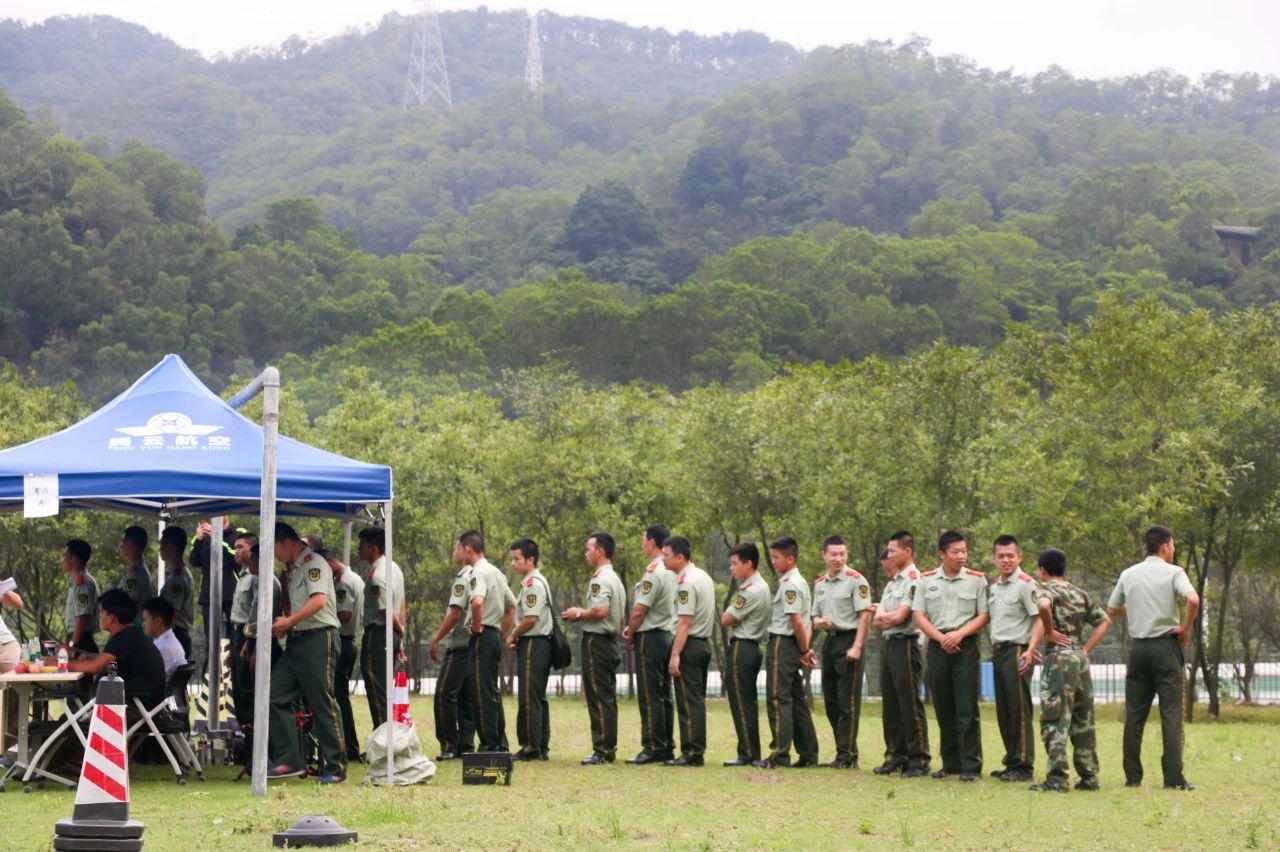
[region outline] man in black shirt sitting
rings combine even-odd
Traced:
[[[115,663],[118,675],[124,682],[127,710],[133,714],[132,699],[137,696],[148,710],[164,698],[166,691],[165,671],[163,657],[153,642],[134,622],[137,612],[136,604],[122,589],[112,589],[99,596],[99,620],[101,629],[110,635],[101,653],[80,656],[69,662],[68,670],[102,676],[110,664]]]

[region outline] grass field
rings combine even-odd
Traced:
[[[443,762],[433,783],[415,788],[377,789],[362,785],[363,767],[354,767],[348,784],[324,789],[305,779],[272,784],[265,801],[252,798],[247,781],[232,783],[236,768],[213,767],[206,782],[178,788],[160,767],[134,767],[131,816],[145,823],[147,850],[263,850],[271,847],[271,834],[307,814],[327,814],[360,834],[360,849],[594,849],[623,846],[676,849],[935,847],[954,849],[1071,848],[1274,848],[1280,845],[1280,823],[1275,804],[1280,782],[1280,709],[1228,709],[1222,722],[1202,722],[1187,727],[1186,774],[1199,788],[1191,794],[1160,789],[1158,724],[1148,726],[1144,756],[1148,782],[1140,789],[1125,789],[1120,765],[1121,707],[1100,707],[1099,734],[1102,793],[1039,794],[986,777],[978,783],[876,777],[868,770],[880,761],[882,742],[878,703],[865,706],[860,738],[863,769],[857,771],[728,769],[719,764],[733,755],[733,728],[726,701],[710,700],[708,766],[700,769],[625,766],[620,760],[638,750],[636,702],[621,701],[619,764],[584,768],[577,762],[590,751],[587,715],[581,699],[552,700],[552,757],[548,763],[518,764],[511,788],[462,787],[458,762]],[[5,849],[51,849],[54,821],[71,815],[73,793],[53,789],[25,794],[11,789],[0,797]],[[984,705],[983,732],[987,771],[998,767],[1001,753],[993,706]],[[824,718],[816,718],[826,761],[831,755],[831,734]],[[414,718],[430,720],[430,699],[414,699]],[[419,727],[428,755],[436,754],[428,723]],[[515,704],[508,702],[508,729],[514,733]],[[937,729],[930,724],[936,765]]]

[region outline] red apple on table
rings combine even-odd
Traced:
[[[25,674],[27,671],[27,664],[20,662],[15,665],[13,671],[17,674]]]

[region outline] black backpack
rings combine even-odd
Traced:
[[[567,668],[572,663],[572,652],[571,647],[562,629],[549,585],[544,578],[540,578],[546,588],[553,621],[552,631],[550,635],[551,645],[551,663],[553,668],[560,670]]]

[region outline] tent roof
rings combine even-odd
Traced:
[[[178,355],[170,354],[118,397],[82,421],[58,433],[0,452],[0,511],[21,511],[23,504],[23,481],[28,474],[58,474],[61,506],[152,514],[165,509],[175,515],[258,512],[260,497],[263,447],[263,430],[205,387]],[[371,504],[388,502],[392,497],[391,468],[356,461],[280,436],[278,451],[277,497],[281,513],[355,517]]]

